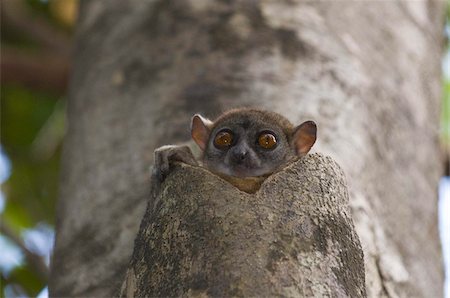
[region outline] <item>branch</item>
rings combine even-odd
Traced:
[[[68,82],[69,68],[70,68],[68,58],[52,54],[42,54],[44,53],[33,54],[22,52],[15,49],[3,48],[1,51],[1,63],[0,67],[1,71],[1,83],[19,83],[31,88],[36,89],[56,91],[62,94],[66,90]]]
[[[150,201],[138,234],[130,264],[121,291],[121,297],[198,296],[275,296],[322,297],[326,296],[353,297],[365,296],[365,286],[363,254],[350,214],[347,189],[344,176],[338,165],[330,158],[316,154],[308,155],[267,179],[256,194],[252,195],[240,191],[221,179],[202,168],[179,164],[161,186],[161,190],[154,200]]]
[[[23,242],[3,220],[0,224],[0,232],[3,234],[16,244],[24,253],[28,264],[36,270],[40,275],[46,279],[48,279],[49,271],[41,256],[34,253],[27,248]]]
[[[69,57],[71,48],[71,40],[67,35],[51,26],[48,23],[45,19],[30,14],[30,13],[23,4],[23,1],[9,0],[2,0],[1,18],[5,21],[5,24],[24,32],[31,38],[45,47],[52,49],[54,53],[65,57]]]

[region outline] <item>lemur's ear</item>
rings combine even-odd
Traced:
[[[297,127],[294,132],[292,143],[295,149],[298,156],[303,156],[307,154],[310,150],[316,141],[317,127],[314,121],[306,121]]]
[[[197,114],[193,116],[191,126],[191,134],[192,138],[201,149],[201,151],[205,149],[208,141],[210,132],[210,128],[212,127],[213,122],[206,118],[205,118],[198,114]]]

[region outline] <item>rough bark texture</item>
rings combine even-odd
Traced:
[[[364,263],[362,249],[352,221],[348,201],[347,187],[343,173],[332,159],[316,154],[307,156],[267,179],[257,193],[253,195],[240,191],[227,182],[201,168],[180,164],[164,183],[156,200],[151,200],[145,214],[136,240],[130,266],[121,292],[123,297],[177,297],[181,296],[246,297],[327,297],[336,296],[365,297]]]
[[[214,118],[222,110],[241,105],[252,105],[280,112],[296,123],[309,119],[315,120],[319,127],[317,150],[332,156],[343,168],[348,178],[352,211],[365,255],[367,296],[441,297],[443,278],[436,217],[438,179],[441,171],[438,132],[443,15],[445,1],[224,1],[112,0],[108,1],[82,1],[69,103],[69,128],[65,145],[55,251],[49,291],[55,296],[110,296],[123,280],[148,196],[148,169],[155,146],[188,140],[189,117],[197,111]]]

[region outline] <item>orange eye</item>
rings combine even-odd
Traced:
[[[217,148],[222,149],[223,149],[230,146],[233,140],[233,136],[230,132],[226,131],[222,131],[217,134],[214,140],[214,144]]]
[[[274,148],[277,142],[277,141],[274,135],[269,133],[264,133],[260,135],[258,139],[258,142],[260,146],[266,149],[270,149]]]

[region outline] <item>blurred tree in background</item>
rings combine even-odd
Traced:
[[[0,260],[0,296],[37,296],[46,288],[49,256],[53,242],[53,231],[55,216],[55,206],[58,190],[59,163],[62,139],[65,131],[65,97],[70,66],[71,48],[71,37],[76,16],[77,0],[3,0],[1,12],[1,131],[0,180],[2,184],[0,203],[1,223],[0,245],[1,249]],[[442,110],[442,140],[447,152],[450,147],[450,69],[446,69]],[[450,58],[447,53],[446,68],[450,68]],[[449,23],[450,6],[447,11],[447,23]],[[447,35],[450,34],[450,27],[447,25]]]
[[[53,234],[55,215],[55,206],[58,190],[59,163],[62,139],[65,131],[65,97],[70,65],[71,37],[78,4],[76,0],[6,0],[1,2],[1,148],[1,175],[2,187],[0,200],[1,226],[0,246],[2,252],[0,258],[1,281],[0,296],[36,296],[45,289],[47,282],[49,256],[53,243]]]

